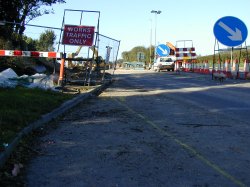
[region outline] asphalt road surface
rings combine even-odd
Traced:
[[[35,158],[30,162],[27,172],[27,186],[72,186],[101,187],[153,187],[157,186],[172,187],[219,187],[250,186],[250,82],[242,80],[226,80],[222,83],[218,81],[211,80],[211,77],[197,74],[182,73],[178,75],[172,72],[155,73],[151,71],[133,71],[117,70],[115,77],[116,81],[98,97],[82,103],[73,109],[62,118],[58,120],[58,128],[54,130],[40,139],[40,148],[43,154]]]

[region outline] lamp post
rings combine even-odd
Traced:
[[[160,14],[162,12],[160,10],[156,11],[157,10],[152,10],[151,13],[155,14],[155,51],[154,62],[156,58],[156,46],[157,38],[156,40],[157,34],[156,35],[157,32],[157,14]]]
[[[152,63],[151,60],[152,60],[151,56],[152,58],[151,46],[152,48],[152,19],[150,19],[151,26],[150,24],[151,28],[150,26],[150,41],[149,54],[150,52],[149,61],[149,65],[151,68]]]

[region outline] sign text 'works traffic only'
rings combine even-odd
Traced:
[[[71,45],[88,46],[92,46],[93,44],[95,29],[95,27],[93,26],[85,26],[79,25],[81,26],[73,25],[65,25],[64,28],[62,44],[67,45]]]

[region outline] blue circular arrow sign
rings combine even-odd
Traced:
[[[157,54],[162,57],[167,56],[168,56],[170,52],[170,49],[167,45],[161,44],[157,46],[156,51]]]
[[[239,19],[235,17],[230,16],[226,16],[219,19],[215,24],[213,30],[215,36],[218,41],[223,44],[230,47],[234,47],[240,45],[246,40],[248,33],[248,31],[246,25]]]

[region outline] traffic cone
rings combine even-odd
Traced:
[[[203,75],[204,71],[204,61],[201,61],[200,66],[200,73],[202,73]]]
[[[239,68],[238,63],[238,59],[234,59],[233,61],[232,70],[231,72],[232,76],[234,79],[238,78],[238,72]]]
[[[227,59],[225,61],[225,73],[227,78],[231,78],[232,77],[231,70],[231,66],[230,61],[231,60]]]
[[[176,61],[175,63],[175,67],[174,68],[175,72],[178,72],[179,70],[179,61]]]
[[[182,63],[182,71],[186,72],[185,71],[186,69],[186,62],[184,60]]]
[[[244,65],[244,79],[250,79],[249,66],[249,61],[246,59],[245,58]]]
[[[205,74],[209,74],[210,73],[209,69],[209,65],[208,60],[205,60],[204,67],[204,72]]]
[[[194,62],[193,65],[193,72],[195,72],[196,74],[197,70],[197,62]]]
[[[187,72],[190,72],[192,68],[192,66],[190,62],[188,60],[187,65],[188,65]]]
[[[217,65],[217,72],[220,73],[221,71],[221,64],[220,60],[218,60]]]

